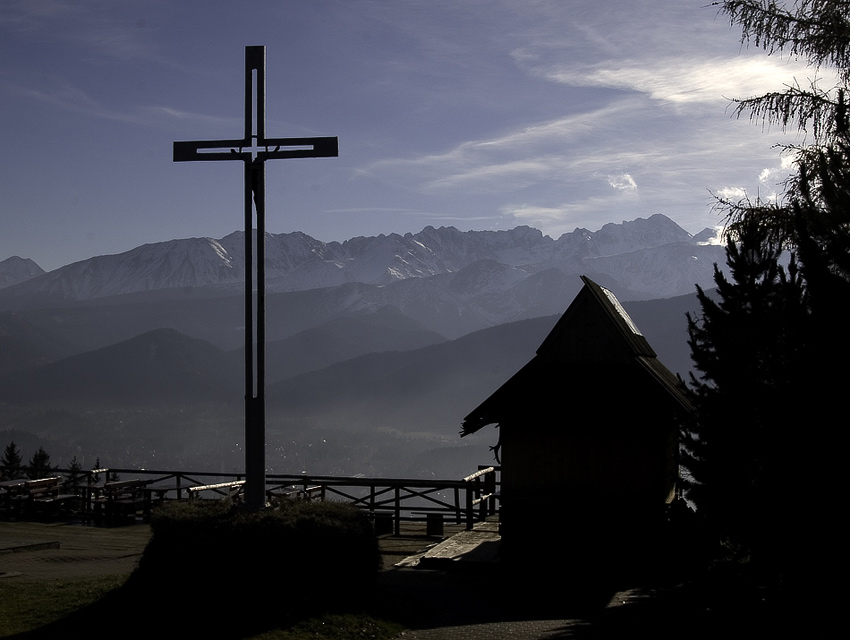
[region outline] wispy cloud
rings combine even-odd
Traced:
[[[139,109],[146,117],[147,122],[163,123],[164,120],[190,122],[195,128],[213,131],[228,130],[239,132],[244,123],[241,117],[226,117],[196,112],[184,111],[165,106],[147,106]]]
[[[575,159],[564,153],[572,144],[592,136],[602,122],[612,117],[614,112],[626,109],[627,105],[610,105],[601,109],[509,130],[502,135],[486,139],[463,142],[440,154],[433,154],[412,158],[388,158],[375,162],[360,170],[360,176],[396,181],[400,176],[417,184],[419,190],[431,193],[455,189],[490,190],[512,190],[542,181],[555,179],[575,164]]]
[[[420,228],[444,220],[472,227],[528,223],[550,234],[663,212],[693,232],[714,223],[711,193],[774,193],[783,175],[776,133],[732,119],[727,100],[777,88],[810,75],[811,69],[744,49],[727,21],[715,21],[704,0],[569,0],[412,0],[394,3],[380,0],[257,3],[250,13],[238,4],[205,1],[3,0],[0,4],[0,48],[6,55],[0,73],[0,94],[4,101],[5,139],[16,142],[6,165],[18,168],[3,195],[20,220],[36,220],[45,211],[66,212],[70,183],[88,216],[96,213],[133,241],[187,234],[183,209],[195,211],[206,236],[231,228],[239,193],[223,193],[211,168],[198,169],[199,192],[187,198],[183,171],[167,171],[171,140],[238,136],[242,129],[241,52],[245,44],[269,44],[269,112],[268,130],[289,135],[340,135],[341,154],[337,160],[286,164],[272,183],[285,200],[286,225],[322,238]],[[126,142],[125,164],[109,166],[121,180],[94,179],[114,137]],[[18,145],[49,145],[57,160],[46,167],[35,152],[22,160]],[[113,202],[131,202],[148,213],[116,219]],[[77,149],[82,142],[105,151],[81,160]],[[90,250],[61,236],[56,241],[78,253]],[[40,136],[62,129],[63,145]],[[45,224],[31,234],[46,246]],[[142,197],[127,198],[128,185],[137,185]],[[13,246],[12,233],[4,234],[0,248]],[[158,153],[138,153],[139,148],[156,146]]]
[[[182,111],[166,106],[130,105],[125,108],[107,104],[80,88],[65,82],[57,81],[36,86],[28,86],[4,80],[0,84],[0,89],[4,92],[52,106],[60,110],[84,115],[91,118],[122,122],[150,127],[167,127],[174,121],[190,122],[195,128],[215,130],[219,129],[239,131],[242,124],[241,118],[216,116],[202,113]]]
[[[781,89],[796,78],[801,80],[814,74],[814,70],[803,63],[766,57],[740,56],[707,60],[673,58],[609,61],[587,66],[558,65],[533,69],[534,73],[552,81],[577,86],[613,88],[647,94],[655,100],[667,103],[715,103],[741,97],[747,97]]]
[[[550,40],[545,48],[533,43],[511,50],[513,61],[532,77],[548,82],[582,88],[594,108],[571,112],[559,118],[517,126],[492,137],[461,142],[442,153],[403,158],[386,158],[361,169],[360,175],[402,185],[429,195],[470,194],[498,194],[515,203],[501,206],[503,216],[537,225],[550,232],[556,227],[568,230],[575,219],[618,217],[618,211],[643,206],[674,215],[684,213],[698,219],[705,211],[694,211],[693,202],[703,200],[709,207],[714,194],[759,190],[759,184],[783,174],[778,152],[771,147],[778,139],[766,139],[762,130],[745,122],[730,124],[729,100],[782,89],[786,84],[806,78],[815,72],[803,63],[747,52],[707,58],[703,55],[640,55],[591,63],[551,61],[568,46],[560,41]],[[597,45],[615,47],[616,41],[603,38]],[[759,183],[760,167],[754,160],[769,168]],[[565,104],[565,110],[576,109],[579,101]],[[585,32],[599,36],[597,31],[588,27]]]
[[[608,103],[601,108],[511,130],[498,137],[463,142],[440,154],[432,154],[411,158],[387,158],[360,169],[361,176],[409,186],[430,194],[454,192],[507,192],[545,183],[559,183],[565,186],[598,181],[601,175],[611,188],[621,191],[637,190],[639,175],[651,175],[655,182],[674,175],[692,185],[700,176],[685,176],[701,167],[702,189],[713,185],[712,170],[728,166],[719,164],[724,156],[753,143],[759,132],[749,126],[742,137],[741,127],[725,129],[698,119],[676,117],[655,108],[643,98],[625,98]],[[656,135],[663,129],[665,136]]]
[[[589,220],[597,219],[602,223],[616,220],[618,213],[627,210],[635,201],[637,195],[633,192],[618,192],[584,198],[551,206],[543,206],[528,204],[505,205],[501,210],[502,214],[517,223],[525,224],[545,230],[549,235],[557,236],[573,230],[578,225],[584,225]]]
[[[164,52],[162,42],[144,16],[157,14],[159,0],[147,0],[144,7],[131,8],[129,16],[120,3],[100,2],[82,2],[75,0],[4,0],[0,5],[0,29],[25,39],[34,47],[38,46],[53,50],[60,45],[76,61],[83,61],[90,65],[119,64],[135,61],[179,68],[181,63],[170,59]]]
[[[5,0],[0,6],[0,25],[29,30],[39,27],[32,21],[41,20],[48,20],[65,19],[78,14],[82,10],[81,3],[64,0],[44,0],[36,2],[29,0]]]

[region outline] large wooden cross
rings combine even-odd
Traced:
[[[244,161],[245,311],[245,500],[248,508],[261,509],[265,503],[265,254],[264,247],[265,225],[265,159],[275,159],[338,156],[338,137],[290,138],[265,138],[265,63],[266,55],[264,46],[248,46],[245,50],[245,112],[244,137],[238,140],[176,141],[173,146],[173,158],[174,162],[237,160]],[[253,250],[252,213],[256,208],[256,280],[257,284],[256,319],[256,354],[254,348],[253,287],[254,269],[252,265]]]

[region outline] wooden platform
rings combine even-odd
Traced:
[[[433,545],[421,552],[408,557],[393,566],[400,567],[414,567],[439,569],[452,567],[459,564],[478,565],[484,565],[498,562],[499,558],[500,535],[498,522],[482,522],[476,524],[472,530],[462,530],[440,542]]]

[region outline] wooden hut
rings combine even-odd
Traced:
[[[692,411],[679,379],[666,368],[611,291],[582,276],[584,286],[539,348],[534,358],[464,419],[461,435],[469,435],[493,423],[500,429],[496,451],[501,465],[501,550],[503,563],[519,566],[542,562],[540,549],[548,548],[544,565],[585,572],[615,569],[648,552],[664,523],[665,505],[673,499],[678,475],[677,436],[680,421]]]

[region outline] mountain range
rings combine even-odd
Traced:
[[[685,375],[689,369],[684,314],[697,309],[694,284],[712,288],[713,265],[725,257],[709,230],[693,237],[668,218],[658,215],[588,231],[580,228],[555,240],[527,226],[505,231],[460,232],[452,227],[325,243],[301,233],[266,235],[268,461],[271,470],[383,475],[456,475],[488,460],[487,442],[458,442],[457,431],[463,417],[527,361],[581,286],[580,273],[613,290],[669,368]],[[0,434],[42,444],[58,461],[94,455],[110,466],[172,466],[229,470],[241,467],[242,371],[244,358],[243,235],[239,231],[219,240],[196,238],[146,245],[122,254],[92,258],[45,273],[32,262],[16,258],[0,262]]]
[[[351,284],[387,285],[403,280],[449,275],[457,295],[481,294],[484,290],[509,287],[531,276],[554,268],[566,274],[591,273],[606,277],[622,299],[647,299],[691,293],[694,282],[703,281],[721,252],[709,228],[695,237],[661,214],[606,226],[595,232],[579,228],[554,240],[529,226],[503,231],[459,231],[453,227],[427,228],[415,234],[358,237],[342,242],[321,242],[301,232],[265,235],[267,291],[276,292],[300,291]],[[87,300],[146,291],[189,287],[231,290],[244,282],[244,233],[236,232],[221,239],[193,238],[144,245],[125,253],[94,257],[45,273],[32,262],[15,257],[0,263],[0,287],[5,288],[0,304],[7,308]],[[666,269],[675,264],[675,273]]]

